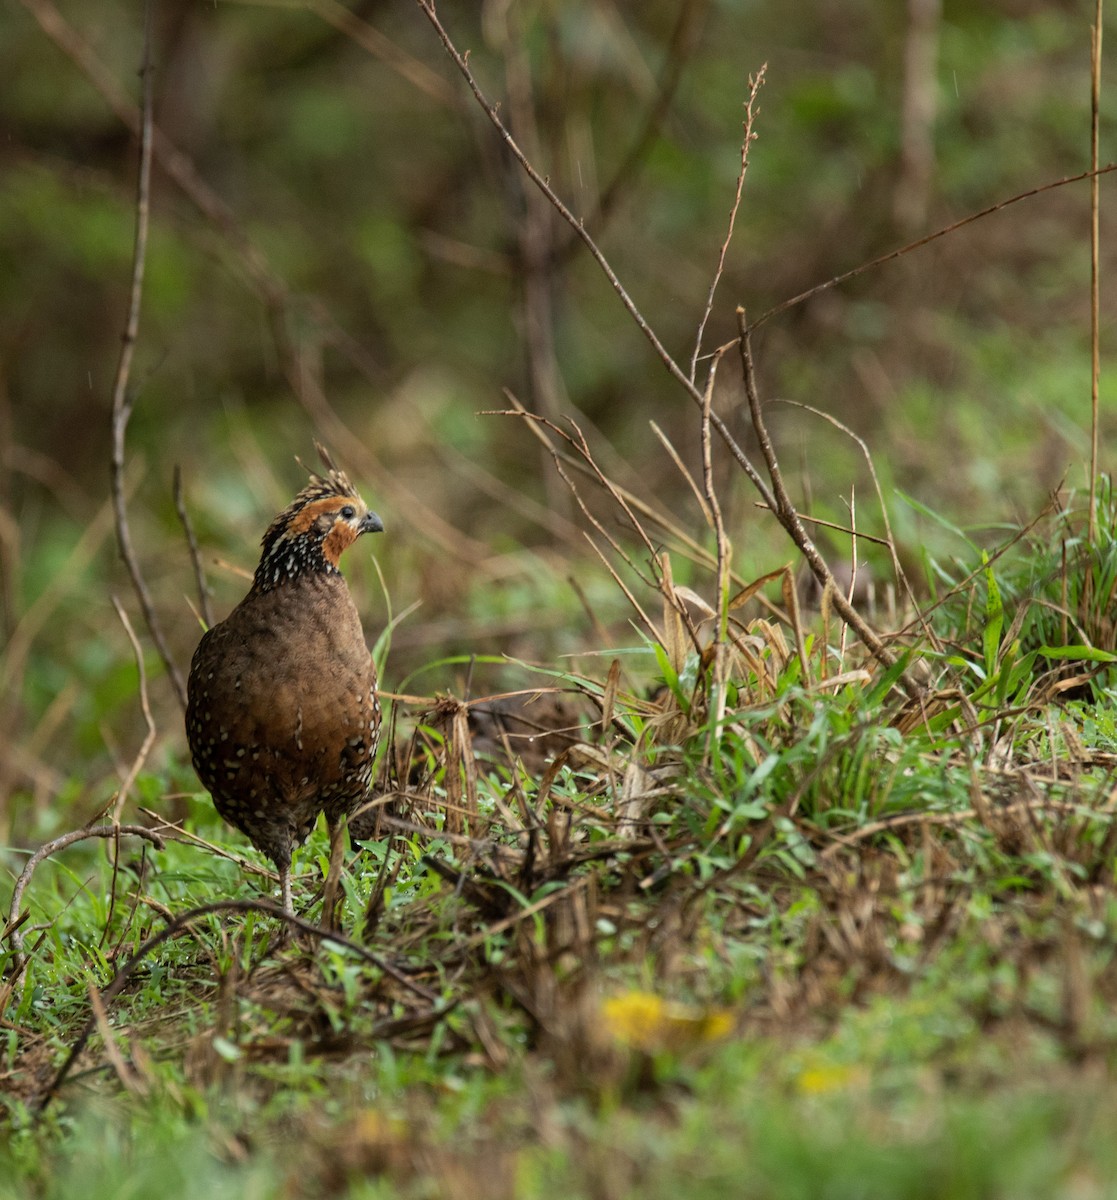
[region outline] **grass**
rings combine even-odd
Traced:
[[[1104,493],[1098,554],[1084,553],[1074,497],[1022,537],[956,562],[931,562],[926,618],[892,640],[925,686],[917,704],[827,619],[734,610],[722,659],[692,633],[668,583],[657,625],[596,677],[552,670],[525,675],[534,691],[470,705],[447,697],[400,722],[381,769],[381,834],[348,865],[346,939],[283,926],[257,899],[270,893],[265,862],[226,831],[183,763],[141,776],[139,794],[178,818],[160,847],[134,838],[82,840],[41,861],[23,898],[24,924],[4,934],[0,991],[0,1196],[218,1195],[934,1197],[1109,1196],[1115,1163],[1107,1118],[1117,1098],[1108,1074],[1116,1046],[1114,728],[1106,622],[1114,516]],[[296,893],[311,920],[329,848],[320,829],[299,857]]]
[[[1071,403],[1084,395],[1084,356],[1067,335],[1021,352],[1022,313],[946,287],[951,317],[928,322],[937,289],[923,268],[907,299],[847,300],[772,358],[781,393],[842,399],[833,362],[817,344],[828,323],[856,371],[855,393],[911,497],[889,525],[831,486],[854,476],[888,490],[857,437],[835,449],[834,425],[787,409],[776,443],[801,446],[804,502],[838,559],[866,556],[892,591],[871,615],[885,642],[869,653],[837,617],[841,597],[820,587],[812,613],[770,520],[710,429],[737,390],[711,391],[683,452],[627,466],[571,423],[518,416],[574,493],[565,513],[471,463],[523,456],[509,436],[486,436],[453,395],[492,392],[482,342],[508,343],[506,303],[484,338],[454,336],[454,321],[477,321],[477,303],[395,308],[410,377],[422,335],[473,364],[398,394],[364,466],[425,460],[416,480],[447,474],[436,496],[395,493],[412,526],[389,577],[425,576],[437,620],[385,629],[375,653],[415,632],[405,667],[386,675],[401,695],[377,782],[379,830],[346,865],[344,937],[316,928],[327,842],[319,829],[296,861],[300,924],[276,917],[271,867],[221,824],[182,757],[179,713],[158,713],[163,736],[125,800],[120,838],[102,818],[65,846],[48,842],[113,800],[127,752],[141,737],[133,661],[102,600],[112,514],[106,508],[74,538],[43,536],[25,562],[6,540],[8,642],[0,668],[11,745],[0,745],[0,775],[27,788],[0,804],[4,872],[15,882],[37,841],[48,849],[0,925],[0,1196],[581,1197],[1094,1197],[1112,1195],[1117,907],[1114,867],[1116,501],[1104,483],[1091,536],[1080,497],[1064,493],[1027,529],[975,532],[941,520],[917,497],[942,481],[973,512],[1029,500],[1069,443],[1086,455]],[[253,337],[181,338],[205,349],[188,391],[224,397],[211,437],[242,468],[234,481],[199,467],[190,500],[208,547],[286,488],[270,466],[292,431],[236,397],[261,366]],[[585,329],[557,374],[642,412],[655,393],[624,368],[626,339],[578,303]],[[181,613],[181,539],[168,537],[147,490],[131,507],[160,610]],[[501,544],[474,578],[423,526],[454,505],[454,527]],[[649,289],[690,315],[706,290],[685,298],[695,254],[651,256],[667,286]],[[748,361],[742,381],[783,529],[789,526]],[[1048,275],[1077,280],[1080,251],[1043,230]],[[975,271],[960,238],[968,288],[1024,279],[1014,259]],[[498,502],[478,525],[448,463]],[[824,156],[766,132],[766,144],[817,173]],[[153,264],[153,316],[176,276]],[[477,653],[427,663],[423,648],[450,644]],[[553,540],[529,555],[517,530],[539,527]],[[353,454],[367,441],[365,384],[360,395]],[[934,355],[933,383],[911,385],[920,355]],[[850,555],[845,525],[880,535]],[[585,576],[583,530],[606,570]],[[137,415],[162,434],[164,414],[144,403]],[[414,423],[424,408],[439,417],[425,438]],[[854,257],[868,225],[854,206]],[[676,468],[695,502],[682,516]],[[227,540],[234,572],[245,531]],[[363,596],[380,582],[354,569]],[[660,186],[638,198],[664,210]],[[984,162],[1006,162],[983,138]]]

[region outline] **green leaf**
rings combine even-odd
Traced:
[[[1004,609],[999,587],[992,569],[987,566],[985,573],[987,588],[985,615],[986,619],[983,634],[983,644],[986,675],[991,676],[995,672],[1004,623]],[[987,556],[983,553],[983,561],[987,561]]]
[[[1091,646],[1080,645],[1055,647],[1045,645],[1038,648],[1037,653],[1047,658],[1071,661],[1087,661],[1103,663],[1117,663],[1117,654],[1104,651]]]

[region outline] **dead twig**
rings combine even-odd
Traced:
[[[704,311],[699,324],[694,348],[691,356],[689,378],[694,383],[705,329],[713,308],[715,294],[723,273],[725,261],[733,235],[735,224],[741,201],[749,163],[749,147],[757,135],[753,130],[755,101],[764,82],[767,66],[765,62],[755,76],[749,76],[749,95],[745,105],[744,133],[741,148],[741,163],[730,213],[726,235],[720,249],[717,265],[710,286]],[[712,378],[706,390],[712,391]]]
[[[745,387],[752,421],[768,470],[776,505],[774,513],[801,553],[825,593],[831,593],[832,605],[879,662],[887,669],[896,665],[896,657],[853,607],[836,583],[830,568],[808,534],[785,488],[777,457],[766,426],[758,393],[751,349],[751,330],[748,326],[744,309],[738,307],[739,346]],[[923,691],[906,671],[901,671],[898,680],[906,693],[913,699],[918,699]]]
[[[272,902],[242,900],[213,902],[191,909],[174,918],[165,928],[142,944],[118,972],[100,996],[100,1012],[107,1012],[107,1007],[123,989],[138,965],[159,946],[184,932],[189,932],[191,923],[203,916],[221,912],[261,912],[279,919],[303,933],[346,949],[391,977],[394,981],[432,1005],[438,1005],[438,996],[377,954],[337,932],[328,930],[287,912]],[[98,1023],[98,1008],[92,1004],[93,1011],[62,1065],[39,1099],[37,1112],[41,1115],[62,1086]]]
[[[703,472],[703,488],[715,538],[717,562],[716,569],[716,621],[712,652],[712,709],[713,723],[710,737],[719,738],[727,702],[727,666],[726,643],[729,620],[731,545],[726,529],[714,479],[710,419],[717,364],[722,357],[719,351],[711,367],[705,392],[701,433]],[[746,139],[742,157],[742,172],[739,179],[737,195],[738,201],[747,163],[747,147],[751,134],[751,100],[750,96],[749,120],[746,126]],[[718,267],[719,276],[732,229],[732,218]],[[701,342],[702,330],[700,326],[692,367],[693,375]],[[710,292],[707,314],[712,305],[716,276]]]
[[[1090,202],[1091,224],[1091,441],[1088,520],[1088,540],[1091,545],[1096,541],[1100,367],[1100,228],[1099,223],[1100,201],[1099,148],[1103,0],[1096,0],[1095,21],[1091,30],[1091,183]],[[1084,585],[1090,589],[1092,576],[1087,572]],[[1088,592],[1084,600],[1089,603],[1090,597]]]
[[[509,151],[527,174],[587,248],[635,324],[651,345],[658,358],[701,410],[704,404],[704,394],[672,357],[629,294],[582,221],[578,219],[526,156],[503,121],[496,105],[489,101],[477,82],[464,55],[457,48],[439,19],[433,0],[415,0],[418,6],[430,22],[443,46]],[[721,417],[713,413],[711,423],[735,459],[765,500],[774,505],[767,483],[744,452]]]
[[[164,663],[182,709],[186,707],[185,684],[164,636],[133,545],[128,519],[124,480],[125,470],[125,437],[134,402],[128,389],[138,331],[143,290],[150,211],[150,189],[153,137],[151,42],[152,11],[149,3],[145,10],[144,48],[141,75],[143,83],[142,119],[140,133],[140,163],[137,186],[135,234],[129,306],[113,388],[111,409],[112,415],[111,491],[118,544],[151,637]]]
[[[111,599],[131,644],[137,666],[141,707],[147,731],[145,737],[119,790],[113,806],[112,817],[114,824],[118,824],[120,811],[129,792],[145,762],[157,735],[157,731],[149,701],[143,651],[126,611],[118,598],[114,595]]]
[[[961,219],[849,270],[775,305],[766,311],[748,327],[753,332],[771,319],[827,290],[842,284],[866,272],[906,255],[979,220],[983,219],[1019,202],[1067,185],[1099,177],[1117,170],[1117,163],[1110,163],[1102,167],[1098,167],[1040,185],[988,206]]]
[[[186,537],[196,585],[202,617],[207,628],[211,627],[214,623],[210,594],[205,575],[197,542],[185,503],[182,484],[181,468],[176,463],[173,476],[173,492],[175,508]]]
[[[883,538],[800,515],[802,519],[849,535],[853,540],[852,546],[856,547],[858,539],[868,541],[886,548],[889,552],[896,582],[903,590],[916,613],[923,632],[930,644],[937,649],[941,649],[941,643],[931,624],[920,611],[917,597],[897,554],[889,515],[883,492],[869,448],[864,439],[838,418],[808,404],[790,400],[778,400],[774,402],[803,410],[829,423],[850,438],[860,449],[873,484],[877,499],[885,534]]]
[[[80,841],[92,838],[117,838],[123,836],[134,836],[150,842],[158,849],[162,849],[165,843],[159,833],[141,825],[104,825],[95,827],[86,827],[71,831],[46,843],[31,855],[14,884],[8,914],[8,936],[14,953],[13,960],[14,974],[17,978],[26,966],[20,910],[23,895],[35,871],[42,862],[56,853]]]
[[[111,819],[114,826],[119,826],[120,814],[128,794],[145,762],[155,740],[157,732],[149,701],[143,651],[126,611],[115,594],[111,599],[132,646],[138,672],[141,706],[147,731],[112,805]],[[109,896],[109,908],[105,923],[105,937],[111,924],[116,902],[119,861],[119,840],[113,844],[113,873]]]

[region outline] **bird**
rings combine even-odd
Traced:
[[[191,660],[185,725],[194,768],[222,818],[246,836],[277,867],[284,913],[294,916],[290,872],[293,851],[304,842],[323,811],[330,831],[331,863],[324,920],[332,919],[332,892],[341,866],[342,834],[347,818],[368,798],[381,721],[376,670],[364,636],[359,614],[338,564],[343,553],[364,534],[383,531],[383,524],[321,445],[326,474],[309,473],[309,481],[265,530],[251,588],[226,618],[204,631]]]

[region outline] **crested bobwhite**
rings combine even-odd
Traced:
[[[293,850],[303,843],[324,810],[331,834],[331,862],[339,862],[341,822],[367,798],[380,724],[376,674],[356,609],[338,565],[341,554],[363,534],[384,528],[346,477],[323,452],[329,471],[325,477],[312,473],[309,482],[266,530],[252,588],[226,619],[205,632],[193,656],[189,677],[186,729],[195,769],[220,814],[275,863],[280,877],[284,910],[292,914],[290,867]]]

